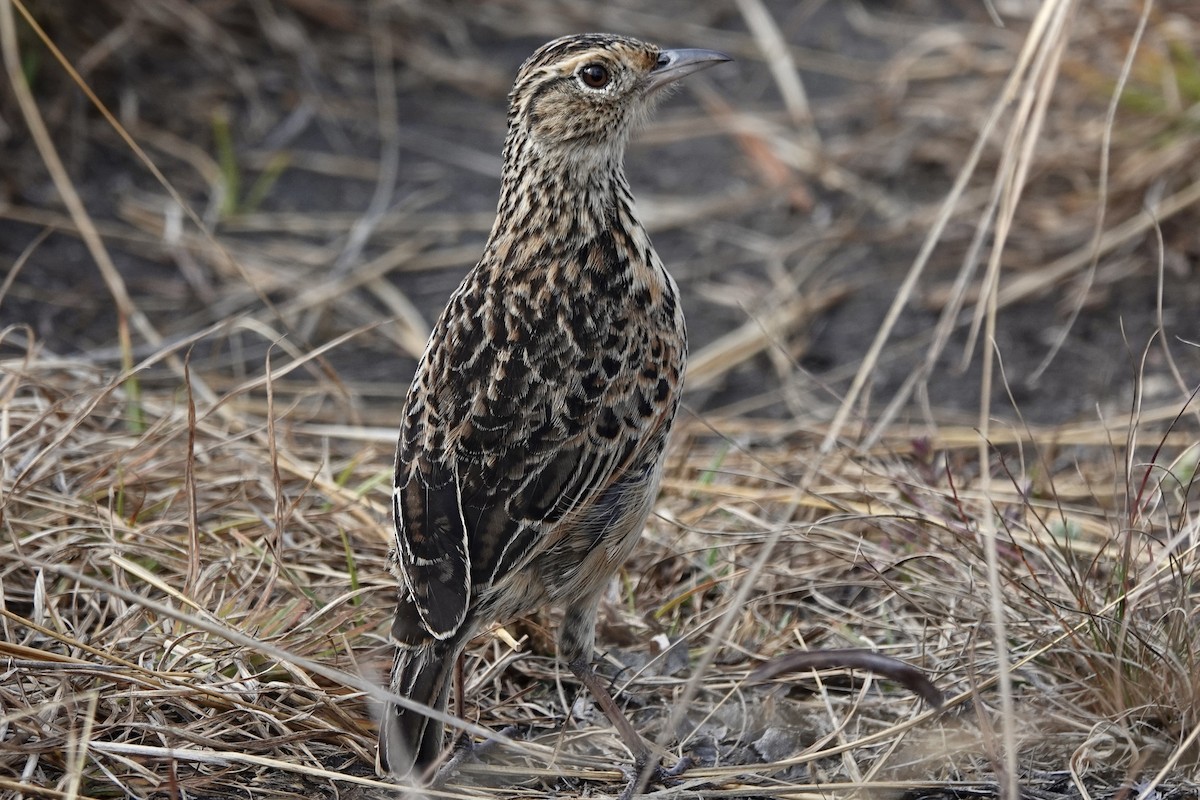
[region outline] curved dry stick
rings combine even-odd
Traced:
[[[830,669],[859,669],[878,674],[903,686],[919,696],[934,709],[942,708],[944,698],[940,690],[928,679],[923,671],[905,662],[864,649],[826,649],[807,651],[794,651],[761,664],[750,673],[747,680],[754,683],[759,683],[782,674],[804,671]]]

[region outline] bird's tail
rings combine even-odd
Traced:
[[[389,703],[381,721],[377,757],[377,767],[380,773],[402,776],[412,773],[414,769],[419,773],[437,760],[442,748],[443,724],[417,711]],[[460,649],[455,641],[428,640],[419,644],[398,644],[390,681],[391,691],[438,711],[445,711],[454,664]]]

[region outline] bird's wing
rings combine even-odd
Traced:
[[[571,440],[553,443],[527,439],[510,448],[481,449],[471,434],[464,435],[453,452],[423,453],[409,461],[407,476],[395,495],[399,561],[403,577],[424,627],[437,638],[449,637],[459,629],[468,612],[472,591],[495,583],[519,569],[551,542],[554,529],[566,518],[577,520],[596,514],[588,525],[598,543],[608,529],[628,516],[624,511],[634,499],[625,496],[642,485],[657,456],[646,449],[660,450],[667,428],[665,421],[637,437],[631,431],[618,442],[596,443],[587,431]]]
[[[548,451],[523,453],[517,458],[521,463],[507,473],[520,476],[507,482],[501,497],[464,498],[464,513],[467,518],[479,520],[478,534],[471,537],[473,565],[477,585],[492,585],[523,566],[548,542],[552,531],[564,519],[582,514],[611,488],[629,468],[633,453],[638,449],[636,441],[629,441],[619,448],[598,448],[586,439]],[[480,473],[480,483],[494,482],[493,476]]]
[[[537,298],[525,291],[485,289],[480,271],[466,278],[439,320],[410,390],[399,443],[394,497],[398,566],[423,624],[435,638],[453,636],[468,615],[473,589],[490,586],[535,557],[564,517],[575,519],[628,474],[643,472],[649,450],[656,461],[675,411],[686,347],[670,306],[654,324],[641,325],[619,296],[586,304],[552,293]],[[582,260],[615,260],[598,251]],[[509,280],[504,273],[492,281]]]
[[[457,632],[465,618],[470,596],[470,561],[460,497],[461,483],[454,470],[443,462],[419,459],[400,483],[400,472],[393,494],[393,516],[396,526],[397,553],[401,576],[423,626],[434,638],[447,639]]]
[[[491,585],[525,564],[548,542],[548,533],[565,517],[579,518],[593,504],[603,518],[620,518],[604,508],[622,503],[619,490],[642,448],[632,436],[619,447],[598,447],[582,435],[574,442],[541,447],[519,446],[498,452],[477,452],[469,435],[461,439],[457,453],[424,454],[415,458],[394,495],[399,561],[403,577],[424,628],[439,639],[455,634],[466,617],[473,588]]]

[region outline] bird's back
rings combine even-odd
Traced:
[[[621,200],[606,227],[575,238],[511,247],[492,247],[464,281],[439,320],[408,397],[397,462],[398,514],[410,539],[436,538],[437,553],[399,552],[401,570],[417,574],[420,559],[443,559],[434,572],[468,586],[475,601],[495,606],[490,610],[476,607],[472,616],[485,625],[493,617],[521,614],[571,591],[589,550],[615,547],[623,554],[642,523],[657,484],[658,466],[677,405],[686,355],[686,337],[675,285],[657,258],[628,201]],[[449,627],[466,615],[464,607],[450,615],[431,609],[427,625]],[[528,589],[500,601],[492,586],[527,581]],[[438,498],[461,511],[461,522],[438,510]],[[531,564],[530,575],[514,575]]]

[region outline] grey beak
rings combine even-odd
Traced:
[[[717,64],[734,60],[728,55],[717,51],[702,49],[673,49],[661,51],[656,65],[647,78],[645,92],[649,93],[690,74]]]

